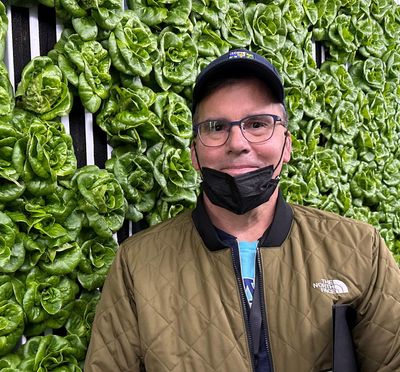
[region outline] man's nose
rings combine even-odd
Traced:
[[[249,144],[248,142],[243,135],[242,132],[240,125],[233,125],[230,129],[230,134],[227,143],[227,145],[232,149],[238,150],[237,149],[241,150],[244,148],[248,148]]]

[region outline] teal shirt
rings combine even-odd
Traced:
[[[250,306],[252,305],[255,283],[255,268],[256,252],[258,241],[250,242],[242,241],[238,241],[240,259],[242,279],[247,299]]]

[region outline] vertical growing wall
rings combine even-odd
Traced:
[[[379,229],[396,257],[400,255],[400,158],[399,141],[400,13],[398,5],[390,0],[306,1],[285,0],[260,3],[245,1],[204,0],[159,2],[107,0],[42,0],[27,2],[5,2],[0,25],[5,65],[0,68],[0,314],[2,318],[0,338],[0,368],[10,367],[20,371],[54,367],[52,355],[62,355],[58,363],[79,370],[85,355],[93,315],[103,281],[117,248],[116,242],[150,224],[157,223],[193,206],[198,188],[197,175],[191,167],[188,149],[191,133],[190,96],[195,76],[205,64],[231,48],[248,47],[271,59],[283,76],[294,146],[292,162],[284,169],[281,186],[289,201],[313,206],[372,223]]]

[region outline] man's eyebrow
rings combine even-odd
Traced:
[[[231,122],[231,121],[226,118],[220,117],[209,117],[211,118],[207,118],[198,122],[199,123],[211,121],[216,121]]]

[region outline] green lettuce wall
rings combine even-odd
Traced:
[[[369,222],[378,228],[395,256],[400,263],[400,152],[399,148],[400,10],[395,2],[387,0],[298,0],[257,2],[214,0],[152,1],[138,0],[38,0],[54,10],[65,29],[50,53],[33,59],[26,65],[14,95],[5,64],[0,67],[0,371],[51,371],[61,367],[65,371],[81,371],[100,288],[118,247],[114,236],[126,220],[152,225],[194,206],[199,180],[190,163],[189,146],[191,135],[190,95],[196,75],[211,60],[233,47],[247,47],[271,59],[283,76],[294,148],[292,161],[284,170],[280,186],[289,201],[313,206]],[[103,168],[96,165],[78,167],[72,140],[60,120],[71,112],[77,97],[87,112],[95,114],[96,123],[106,134],[113,151]],[[8,7],[19,3],[14,1],[0,7],[0,58],[4,58]]]

